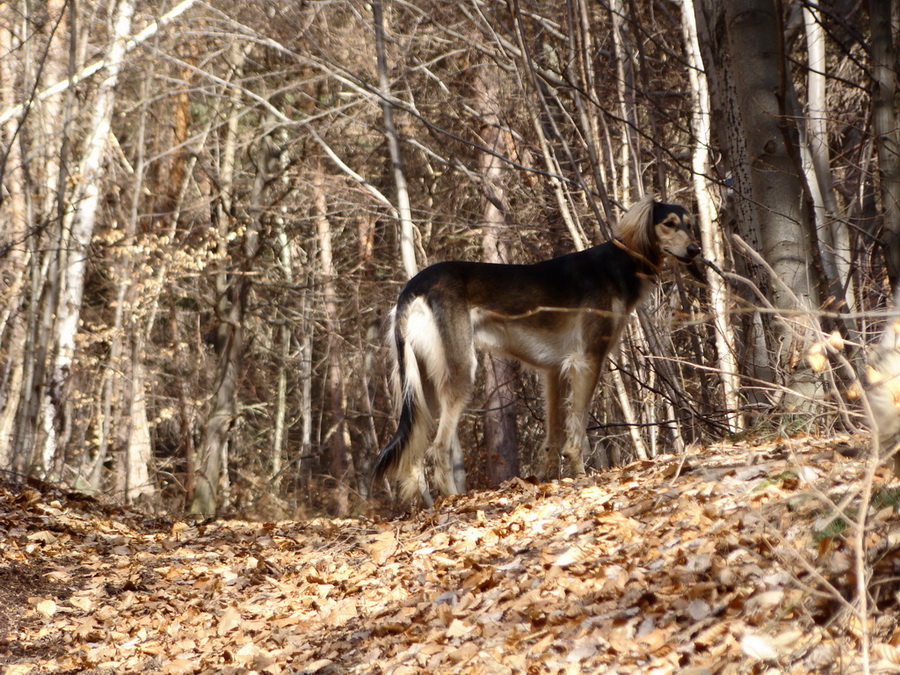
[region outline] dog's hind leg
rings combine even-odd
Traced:
[[[572,367],[569,372],[570,389],[569,400],[569,409],[566,421],[566,438],[562,450],[562,456],[566,462],[569,473],[573,476],[579,476],[585,473],[583,460],[584,450],[588,448],[588,442],[586,430],[589,408],[600,373],[602,362],[590,358]]]
[[[444,350],[443,354],[445,371],[437,389],[437,397],[439,404],[439,423],[431,449],[435,465],[435,482],[443,495],[465,493],[466,485],[463,454],[457,431],[459,422],[472,393],[477,362],[474,345],[471,321],[466,311],[453,311],[453,308],[444,307],[439,324]]]
[[[430,494],[426,477],[425,460],[433,428],[433,416],[429,404],[432,397],[433,385],[426,379],[421,382],[422,399],[419,403],[417,411],[413,418],[406,445],[406,449],[400,458],[397,473],[401,480],[401,498],[408,503],[419,499],[422,505],[427,508],[433,506],[433,500]]]
[[[564,405],[563,407],[565,382],[560,369],[554,368],[543,371],[545,407],[545,438],[540,451],[538,471],[539,479],[548,480],[559,477],[559,466],[560,452],[565,435]]]
[[[435,465],[435,484],[439,491],[445,496],[453,494],[462,494],[465,490],[465,475],[461,448],[457,434],[457,425],[468,401],[468,396],[459,396],[444,402],[436,435],[431,450]]]
[[[450,457],[453,480],[455,489],[457,493],[462,494],[466,493],[467,489],[464,456],[458,434],[459,433],[455,433],[452,440]]]

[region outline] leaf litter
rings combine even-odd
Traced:
[[[867,659],[873,672],[900,672],[900,516],[897,505],[898,485],[889,472],[879,470],[864,537],[870,612],[863,623],[854,608],[857,569],[853,548],[864,454],[843,452],[866,444],[865,437],[733,442],[636,463],[581,479],[544,483],[515,479],[498,488],[444,500],[434,509],[399,519],[315,519],[298,522],[161,522],[46,484],[0,487],[0,666],[9,675],[29,673],[421,673],[505,674],[510,673],[862,673],[864,635],[871,646]]]

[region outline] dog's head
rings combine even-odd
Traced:
[[[690,214],[684,208],[679,205],[654,202],[653,207],[652,219],[655,237],[659,250],[685,264],[692,264],[694,260],[700,254],[701,249],[694,239]]]
[[[656,269],[660,266],[664,257],[668,256],[687,266],[692,275],[704,283],[707,283],[696,262],[701,259],[701,249],[694,237],[691,217],[687,210],[679,205],[660,202],[648,195],[633,205],[619,221],[616,232],[616,236],[623,246],[639,258],[646,261]]]

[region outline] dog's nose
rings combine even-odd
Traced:
[[[687,248],[686,253],[688,258],[693,258],[697,256],[701,253],[701,249],[699,245],[695,244],[690,244]]]

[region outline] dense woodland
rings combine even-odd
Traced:
[[[385,334],[387,313],[406,279],[427,264],[446,259],[532,262],[604,241],[622,210],[648,192],[691,208],[707,261],[705,286],[672,269],[634,320],[605,375],[591,414],[589,467],[598,470],[738,434],[827,433],[864,424],[866,408],[848,397],[866,347],[892,338],[889,311],[900,282],[900,140],[897,85],[900,5],[896,0],[623,0],[307,1],[11,0],[0,5],[0,466],[7,480],[36,476],[160,512],[269,517],[355,513],[385,490],[369,483],[369,466],[396,423]],[[544,414],[532,372],[485,358],[480,388],[462,428],[471,486],[487,486],[531,472]]]

